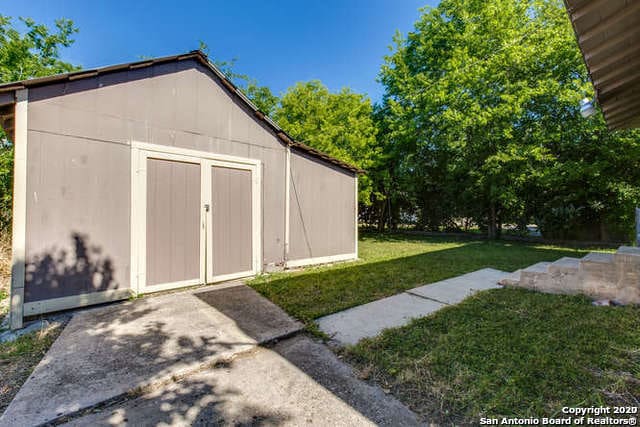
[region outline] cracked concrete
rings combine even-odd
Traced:
[[[298,333],[303,326],[241,282],[152,297],[96,308],[78,311],[18,393],[0,420],[0,426],[29,426],[47,424],[92,425],[345,425],[367,425],[412,426],[421,424],[417,416],[401,403],[378,387],[361,381],[354,371],[324,345]]]
[[[159,425],[183,426],[187,425],[204,426],[216,425],[231,426],[243,425],[314,426],[415,426],[421,424],[417,417],[402,404],[376,387],[360,381],[351,368],[343,363],[325,346],[305,336],[301,335],[278,342],[273,348],[258,347],[248,352],[237,355],[230,361],[200,372],[126,401],[88,412],[68,421],[67,426],[116,426]]]
[[[243,288],[245,317],[242,329],[235,320],[215,308],[216,299],[227,298],[230,287],[217,290],[213,287],[202,290],[174,293],[86,310],[76,313],[23,386],[0,419],[0,425],[38,425],[128,392],[177,376],[184,375],[253,348],[258,344],[302,329],[302,325],[289,317],[281,310],[246,286],[237,284]],[[265,316],[278,317],[266,323]],[[227,307],[229,314],[234,311]]]

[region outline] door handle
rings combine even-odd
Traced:
[[[210,205],[209,204],[205,204],[204,207],[206,212],[209,212],[210,208]]]

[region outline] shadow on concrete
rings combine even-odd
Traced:
[[[274,411],[266,405],[259,405],[243,402],[241,390],[229,384],[213,379],[215,374],[224,369],[231,369],[233,362],[213,366],[209,371],[210,375],[195,374],[137,396],[127,396],[80,413],[71,419],[61,419],[64,425],[75,426],[93,425],[98,426],[146,425],[205,426],[231,425],[236,426],[275,426],[283,424],[291,419],[290,415],[281,411]]]
[[[203,292],[196,292],[195,295],[233,320],[247,334],[265,344],[267,348],[276,353],[308,378],[348,405],[348,407],[378,425],[414,425],[418,422],[414,414],[392,397],[388,396],[379,388],[365,383],[359,379],[353,369],[342,361],[325,345],[304,335],[289,336],[301,329],[302,325],[294,321],[278,307],[247,286],[242,285],[220,289],[214,289]],[[274,331],[280,331],[280,336]]]
[[[294,320],[280,308],[249,287],[239,284],[239,286],[231,286],[218,289],[214,288],[206,290],[193,292],[196,297],[234,321],[237,327],[259,343],[264,344],[276,339],[282,339],[302,330],[304,325]]]
[[[233,288],[190,291],[147,298],[80,311],[75,315],[0,419],[0,426],[40,425],[44,423],[80,425],[273,425],[307,423],[315,417],[317,423],[353,425],[372,423],[383,425],[416,425],[415,415],[381,390],[358,380],[351,368],[344,364],[325,346],[301,335],[278,341],[300,329],[301,325],[250,288],[241,285]],[[272,343],[265,348],[256,345],[258,339],[267,339]]]
[[[37,425],[127,393],[134,389],[205,367],[255,346],[255,342],[236,328],[230,320],[188,293],[181,293],[137,300],[77,312],[9,406],[0,420],[0,425]]]

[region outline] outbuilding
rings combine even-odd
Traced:
[[[0,116],[5,130],[15,145],[13,244],[13,265],[11,289],[11,324],[14,329],[22,325],[23,317],[128,298],[132,295],[252,276],[264,271],[357,258],[357,175],[362,171],[292,139],[258,109],[199,50],[184,54],[0,85]]]

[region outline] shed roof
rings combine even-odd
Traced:
[[[640,0],[564,0],[596,93],[597,100],[601,107],[610,130],[640,127]]]
[[[188,60],[194,60],[205,66],[216,76],[231,95],[236,97],[252,111],[255,118],[266,124],[285,145],[304,152],[314,157],[355,173],[365,173],[365,171],[355,166],[342,161],[294,139],[289,135],[276,123],[256,107],[236,85],[232,82],[213,64],[209,60],[205,53],[199,50],[195,50],[187,53],[127,63],[92,69],[85,69],[73,72],[0,84],[0,102],[10,93],[20,89],[36,87],[94,77],[106,74],[148,67],[158,64]],[[9,110],[0,108],[0,118],[6,123],[12,123]]]

